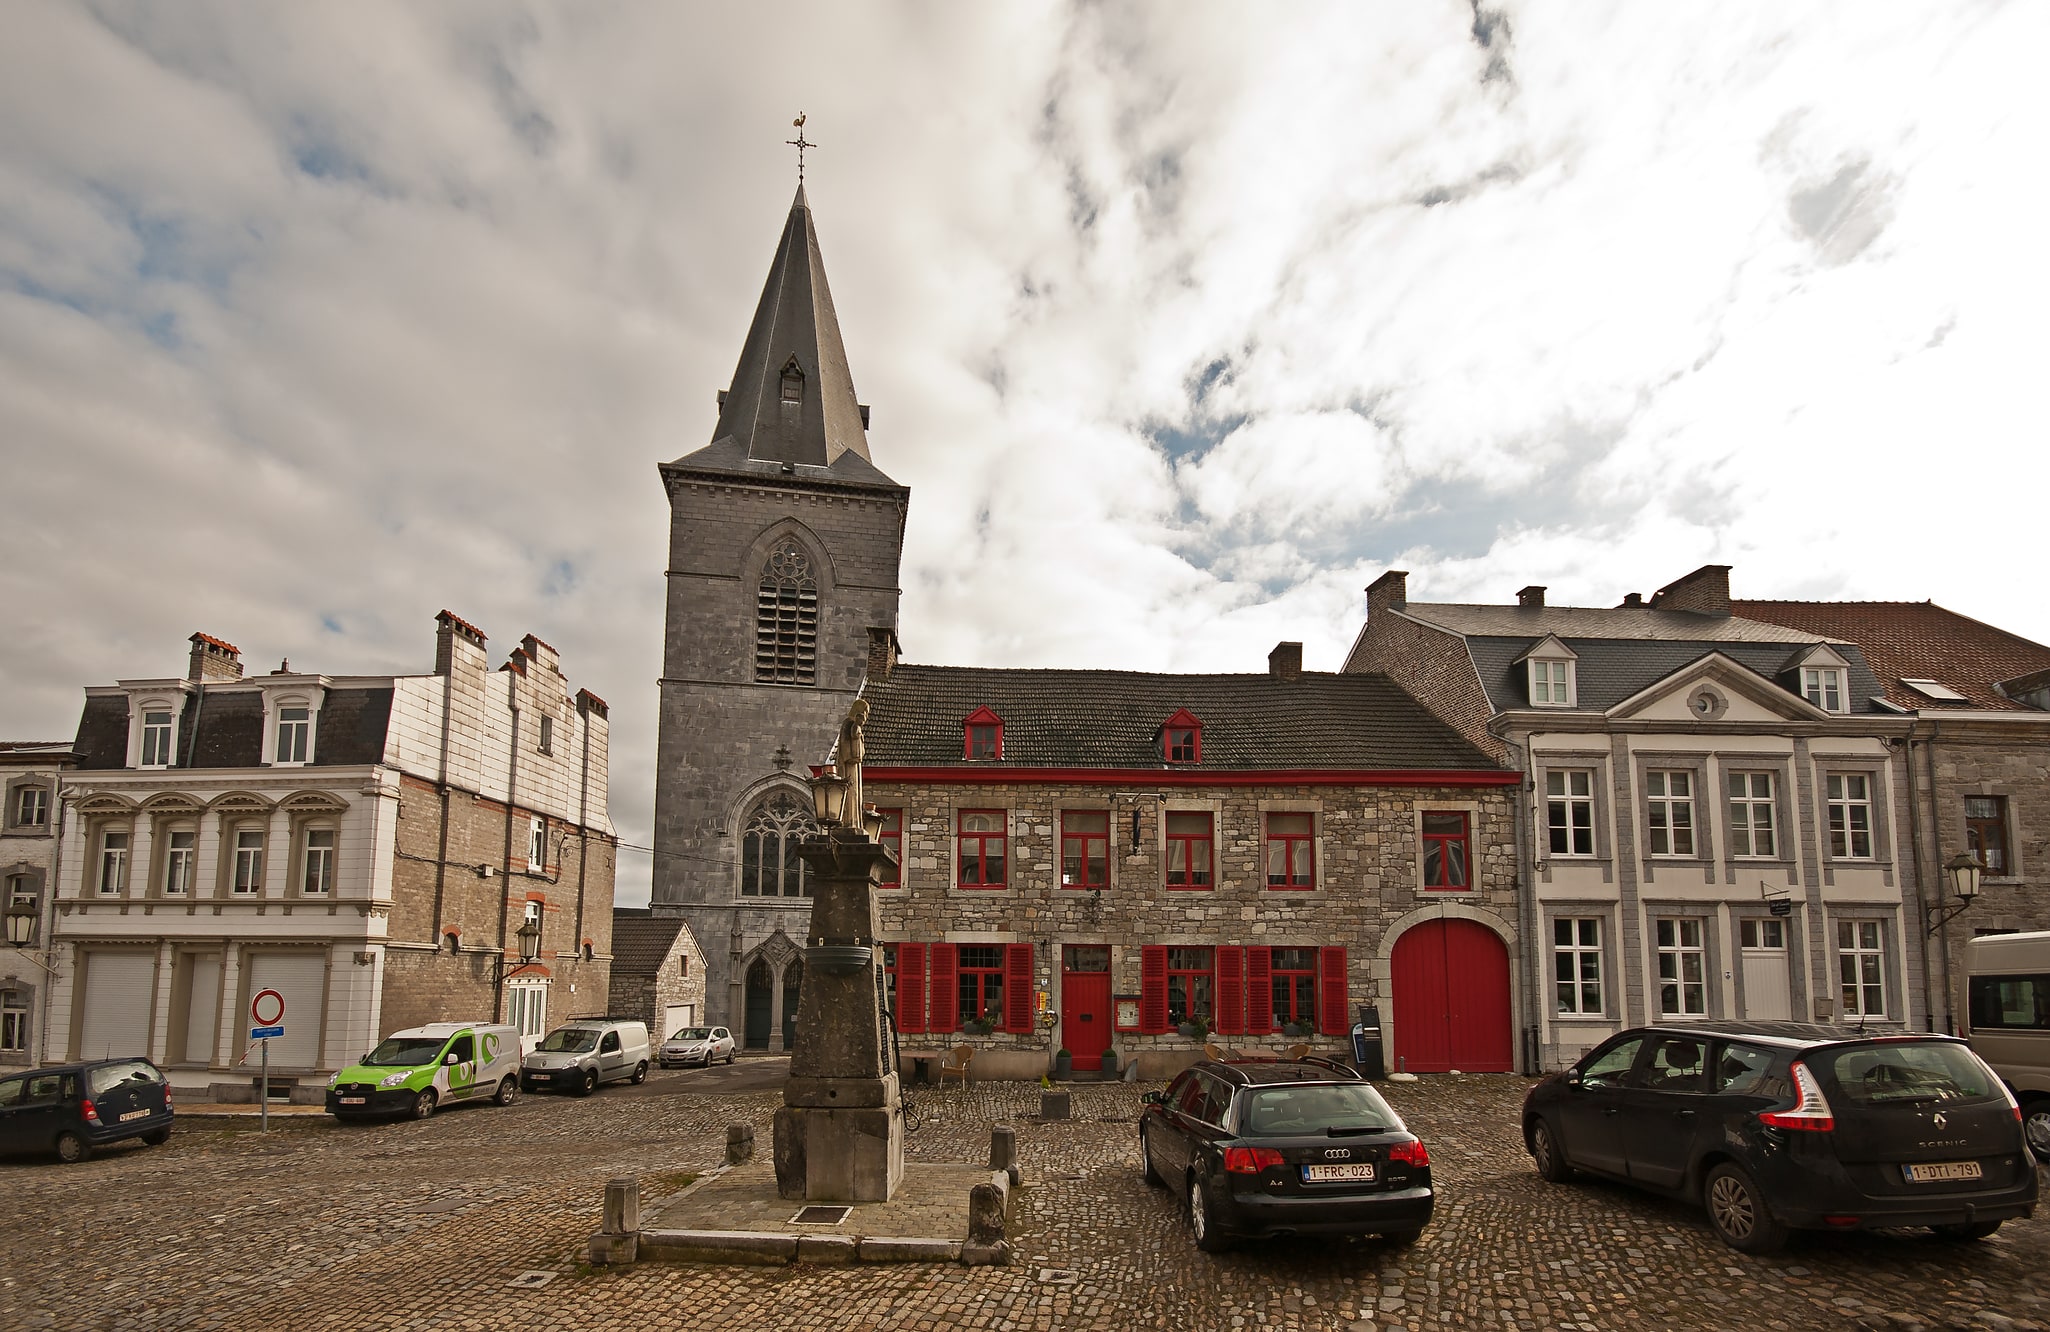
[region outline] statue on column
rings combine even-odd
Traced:
[[[862,765],[864,750],[863,725],[870,708],[865,700],[857,698],[852,703],[841,727],[834,753],[834,772],[847,782],[842,824],[858,830],[862,827],[865,808],[862,785]]]

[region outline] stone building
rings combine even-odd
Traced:
[[[328,1073],[353,1061],[388,1032],[435,1019],[506,1019],[537,1040],[553,1007],[603,1004],[608,985],[615,840],[607,812],[607,706],[587,690],[571,695],[553,647],[530,636],[493,672],[481,632],[445,610],[439,617],[435,673],[416,676],[331,676],[290,670],[246,677],[234,646],[195,633],[187,675],[88,688],[76,741],[77,769],[66,775],[51,949],[56,966],[47,1052],[52,1059],[144,1053],[166,1068],[177,1088],[217,1099],[247,1099],[255,1065],[246,1016],[256,991],[275,989],[285,998],[285,1035],[270,1042],[272,1075],[293,1100],[319,1100]],[[521,966],[518,930],[530,919],[541,928],[537,960]]]
[[[1932,1014],[1946,1031],[1964,1024],[1964,941],[1975,934],[2050,929],[2050,904],[2039,890],[2050,881],[2050,648],[1928,602],[1814,602],[1741,600],[1732,604],[1739,615],[1857,644],[1878,679],[1885,703],[1913,719],[1907,735],[1906,772],[1916,816],[1909,828],[1910,846],[1924,891],[1925,944],[1931,955]],[[1963,850],[1977,856],[1985,871],[1980,897],[1956,915],[1942,868]]]
[[[0,1068],[44,1063],[44,1006],[53,965],[49,945],[49,885],[54,881],[62,810],[58,797],[59,781],[73,761],[70,742],[0,742],[0,861],[0,913],[21,917],[26,940],[17,947],[9,939],[0,949]]]
[[[1390,571],[1368,588],[1368,617],[1345,669],[1384,672],[1523,779],[1515,837],[1525,887],[1518,907],[1528,1063],[1557,1068],[1622,1026],[1686,1017],[1857,1021],[1875,1028],[1920,1029],[1928,1018],[1918,857],[1910,812],[1919,779],[1904,758],[1914,721],[1891,702],[1858,645],[1839,634],[1733,616],[1726,566],[1705,566],[1646,599],[1634,593],[1616,608],[1548,606],[1544,587],[1523,588],[1513,606],[1411,602],[1404,572]]]
[[[655,915],[651,909],[616,908],[613,915],[613,957],[607,1013],[642,1018],[657,1043],[681,1028],[704,1024],[706,986],[703,953],[680,914]]]

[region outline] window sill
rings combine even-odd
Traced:
[[[1570,1013],[1572,1014],[1554,1014],[1553,1020],[1555,1024],[1580,1023],[1593,1024],[1613,1024],[1616,1020],[1613,1016],[1601,1014]]]

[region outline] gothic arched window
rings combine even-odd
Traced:
[[[741,894],[766,897],[809,897],[812,890],[796,850],[801,840],[817,831],[809,802],[788,790],[775,790],[753,805],[743,822]]]
[[[808,685],[814,684],[818,611],[817,587],[806,552],[794,541],[785,540],[771,553],[762,571],[758,589],[755,679],[761,682]]]

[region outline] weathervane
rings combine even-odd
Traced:
[[[785,143],[798,149],[798,175],[800,187],[804,179],[804,153],[807,148],[820,145],[807,141],[802,130],[807,116],[803,112],[792,121],[793,126],[799,130],[798,137]]]

